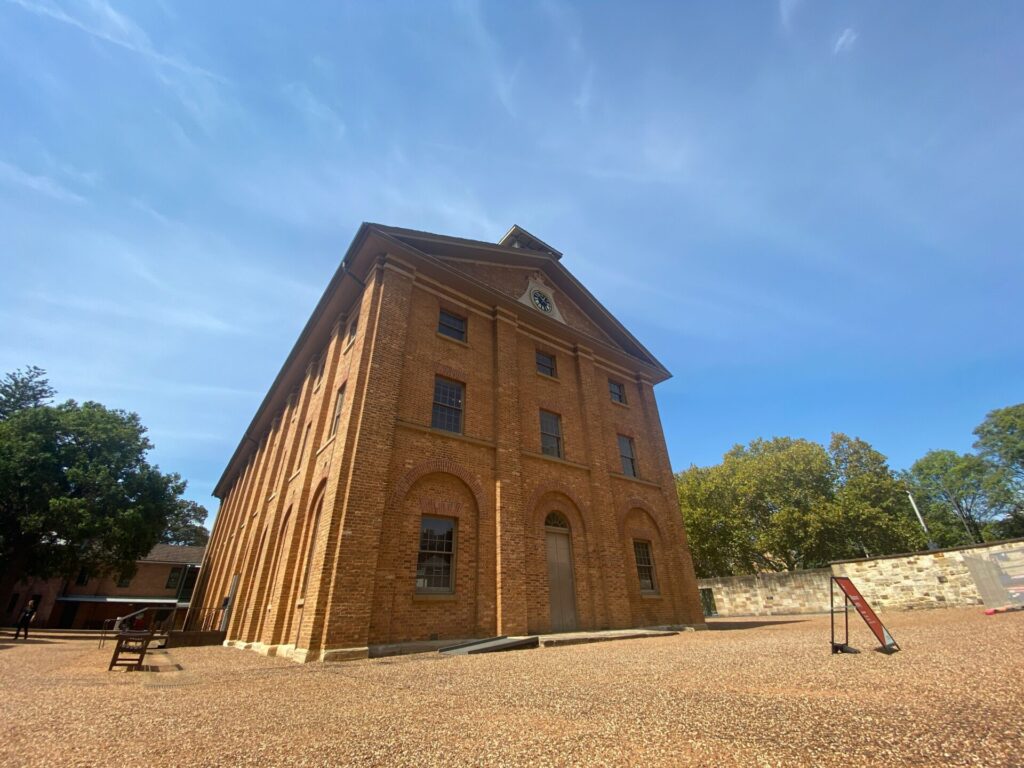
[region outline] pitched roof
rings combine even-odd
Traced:
[[[178,545],[158,544],[144,557],[139,562],[150,562],[192,564],[198,565],[202,563],[206,546],[190,546]]]

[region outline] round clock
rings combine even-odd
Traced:
[[[532,302],[538,309],[546,313],[550,313],[552,310],[552,302],[550,297],[541,290],[534,290],[531,295]]]

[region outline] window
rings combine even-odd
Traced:
[[[622,468],[622,473],[631,477],[638,477],[637,466],[635,455],[635,448],[633,439],[622,435],[618,435],[618,444]]]
[[[541,449],[543,454],[560,458],[563,456],[562,449],[562,441],[560,425],[560,415],[541,410],[540,415]]]
[[[89,580],[89,573],[85,568],[81,568],[77,576],[75,584],[79,586],[83,586],[87,584]]]
[[[466,319],[450,313],[442,309],[439,318],[438,332],[444,335],[457,340],[462,341],[466,341]]]
[[[173,567],[169,573],[167,581],[165,585],[165,589],[173,589],[178,587],[180,583],[183,569],[179,567]]]
[[[638,576],[641,592],[657,592],[657,587],[655,577],[655,573],[650,543],[645,541],[634,541],[634,550]]]
[[[354,339],[357,332],[358,326],[358,316],[351,321],[349,326],[346,343],[348,345],[352,343]]]
[[[199,573],[199,569],[195,567],[191,567],[186,570],[186,573],[183,586],[179,593],[179,599],[186,600],[190,599],[195,587]]]
[[[463,387],[461,383],[440,377],[436,377],[431,427],[457,433],[462,433],[463,391]]]
[[[295,457],[293,468],[293,473],[301,467],[311,430],[312,424],[310,421],[305,428],[299,450]]]
[[[556,361],[554,356],[543,352],[537,351],[536,356],[537,371],[542,374],[552,377],[557,377]]]
[[[608,382],[611,400],[618,403],[625,404],[626,402],[625,388],[623,383],[610,380]]]
[[[321,380],[323,376],[325,368],[326,362],[326,353],[320,356],[316,364],[315,373],[315,382],[318,384]]]
[[[551,512],[546,516],[544,525],[547,527],[563,529],[569,529],[569,525],[563,516],[557,512]]]
[[[130,586],[132,575],[128,574],[129,575],[121,575],[117,582],[117,588],[126,588]]]
[[[338,389],[335,406],[331,424],[330,435],[332,436],[336,435],[340,424],[345,393],[345,386],[344,384]]]
[[[450,519],[423,516],[421,520],[420,536],[416,575],[416,593],[450,593],[454,591],[453,586],[455,535],[455,521]]]

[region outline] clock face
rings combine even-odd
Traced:
[[[546,313],[550,313],[552,309],[552,302],[549,296],[540,290],[534,290],[531,295],[532,302],[537,308]]]

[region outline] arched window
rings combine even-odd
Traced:
[[[557,512],[552,512],[547,515],[544,523],[545,527],[568,529],[569,526],[563,515]]]

